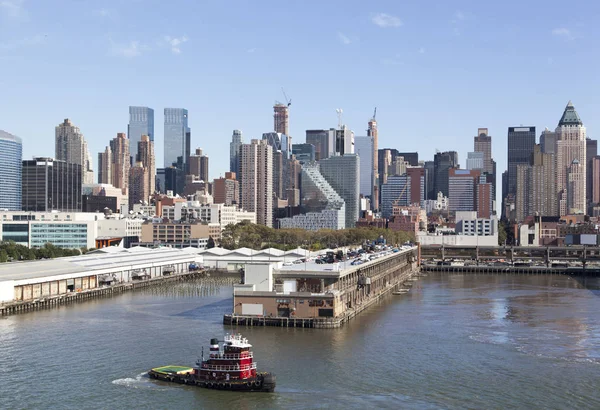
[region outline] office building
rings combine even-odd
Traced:
[[[434,187],[434,171],[435,165],[434,161],[425,161],[424,166],[426,178],[426,200],[436,200],[437,195],[434,195],[435,190]]]
[[[588,215],[592,215],[591,209],[593,194],[593,158],[598,155],[597,144],[597,140],[593,140],[589,138],[586,138],[586,196]]]
[[[335,130],[335,150],[334,154],[337,155],[354,154],[354,132],[350,130],[346,125],[342,125],[340,129]]]
[[[403,157],[404,161],[406,161],[409,166],[416,167],[420,165],[419,163],[419,159],[418,152],[397,152],[396,151],[395,156],[399,156]]]
[[[592,204],[597,207],[600,202],[600,156],[596,156],[592,158]]]
[[[183,171],[188,171],[188,160],[190,155],[191,131],[188,125],[188,110],[181,108],[164,108],[164,168],[168,167],[174,164],[180,164],[176,166],[180,166]]]
[[[224,204],[229,206],[239,203],[239,182],[236,178],[235,173],[227,172],[224,177],[213,180],[213,198],[215,204]]]
[[[256,213],[257,224],[265,225],[272,228],[273,202],[273,150],[266,140],[259,140],[253,139],[250,144],[242,144],[240,150],[241,159],[240,164],[241,206],[244,210]]]
[[[541,152],[548,154],[555,154],[556,137],[556,133],[550,130],[546,127],[542,133],[540,137]]]
[[[434,159],[434,195],[438,196],[437,193],[442,192],[443,196],[449,197],[449,170],[459,167],[458,156],[457,152],[453,151],[449,151],[447,152],[439,152],[435,154]]]
[[[542,152],[541,144],[535,144],[534,151],[530,164],[519,164],[517,168],[517,191],[515,195],[515,218],[517,222],[521,222],[528,216],[558,216],[558,204],[556,192],[555,169],[554,155]]]
[[[469,170],[479,170],[484,172],[485,160],[483,152],[467,152],[466,169]]]
[[[536,135],[535,127],[531,126],[521,127],[508,127],[508,194],[516,194],[517,185],[517,175],[516,173],[517,165],[522,164],[529,165],[535,143]]]
[[[134,157],[130,159],[130,166],[136,162],[135,154],[137,151],[138,144],[141,139],[142,135],[146,135],[150,137],[150,141],[154,142],[155,133],[154,132],[154,110],[148,107],[134,106],[129,106],[129,121],[127,133],[129,144],[128,151]],[[129,176],[128,172],[124,175]]]
[[[69,119],[65,119],[64,122],[55,127],[55,156],[57,160],[80,165],[82,172],[82,179],[83,183],[94,183],[91,157],[88,148],[87,143],[79,128],[74,125]]]
[[[156,170],[154,148],[154,143],[149,138],[149,136],[143,135],[139,143],[138,144],[137,159],[147,171],[147,184],[149,195],[151,195],[155,192]]]
[[[37,157],[31,160],[22,160],[22,210],[48,212],[52,211],[79,212],[82,208],[82,178],[81,165],[48,158]]]
[[[373,191],[375,180],[373,161],[374,157],[374,138],[369,136],[357,136],[355,139],[355,151],[360,159],[360,167],[361,171],[360,178],[360,194],[365,197],[373,198]]]
[[[312,144],[315,148],[315,159],[319,161],[328,157],[334,154],[335,150],[336,134],[336,130],[332,128],[328,130],[322,129],[310,130],[306,130],[306,144]]]
[[[480,170],[466,170],[454,168],[449,168],[448,193],[449,212],[464,211],[476,211],[476,185],[478,184],[481,174]]]
[[[0,209],[12,211],[21,210],[22,202],[22,140],[18,137],[1,130],[0,131]]]
[[[335,156],[319,161],[320,172],[325,179],[329,184],[339,195],[345,201],[345,223],[347,228],[353,228],[356,222],[359,218],[359,204],[360,168],[359,157],[355,154],[347,154],[340,156]]]
[[[202,181],[209,182],[209,157],[203,154],[203,150],[200,148],[196,148],[194,155],[191,155],[189,159],[189,174],[197,176]]]
[[[575,213],[585,213],[587,209],[586,204],[586,129],[571,102],[569,101],[556,129],[556,151],[555,155],[556,167],[556,188],[559,199],[559,210],[560,216]],[[569,189],[576,189],[576,192],[569,192]]]
[[[494,166],[492,156],[492,137],[488,135],[488,128],[478,128],[478,135],[474,137],[474,152],[478,152],[482,153],[483,165],[480,169],[485,173],[494,174]]]
[[[239,153],[240,147],[243,143],[242,136],[242,131],[238,130],[233,130],[232,139],[230,143],[230,172],[235,173],[233,174],[239,175]]]
[[[311,144],[307,143],[300,144],[292,144],[292,155],[294,155],[296,159],[302,163],[305,162],[311,162],[316,160],[316,155],[315,146]]]
[[[411,201],[412,194],[411,189],[411,177],[407,175],[402,175],[400,176],[389,176],[384,184],[381,185],[381,209],[382,217],[387,219],[391,218],[394,206],[409,206]]]
[[[101,213],[108,209],[109,210],[114,213],[118,212],[119,210],[117,197],[92,195],[82,195],[82,212],[94,212]]]

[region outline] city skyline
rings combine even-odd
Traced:
[[[250,7],[240,3],[229,7],[219,4],[190,4],[184,16],[168,4],[153,3],[149,8],[109,1],[100,6],[61,2],[35,5],[27,1],[18,3],[18,13],[0,8],[4,36],[0,56],[6,62],[2,85],[6,98],[0,104],[5,115],[2,129],[24,139],[24,158],[52,153],[49,131],[61,118],[71,118],[85,135],[93,155],[104,150],[104,139],[127,130],[127,105],[144,105],[156,109],[156,124],[161,124],[160,109],[168,106],[185,107],[190,111],[190,127],[196,130],[192,143],[214,158],[226,158],[228,147],[219,142],[237,128],[243,131],[247,141],[273,129],[273,103],[284,100],[282,85],[293,102],[290,108],[290,135],[299,143],[306,129],[336,127],[336,108],[344,108],[344,122],[359,135],[363,134],[374,107],[378,106],[379,147],[402,145],[402,151],[418,151],[423,158],[432,158],[436,150],[456,150],[463,155],[472,150],[473,129],[486,126],[494,138],[493,152],[506,152],[506,127],[532,123],[539,130],[556,128],[555,111],[571,99],[586,122],[591,139],[600,125],[594,113],[600,110],[600,103],[595,101],[594,46],[597,31],[591,23],[599,8],[594,4],[582,4],[576,16],[567,19],[555,3],[542,7],[518,3],[520,12],[516,17],[510,4],[492,14],[487,5],[468,3],[459,6],[442,3],[427,10],[429,24],[423,25],[423,6],[383,2],[373,9],[351,3],[342,9],[334,4],[319,4],[319,13],[303,5]],[[137,21],[155,22],[159,15],[167,19],[177,14],[178,25],[165,27],[149,24],[134,30],[124,26],[135,15]],[[569,88],[551,87],[563,74],[563,61],[573,58],[590,62],[572,67]],[[287,19],[309,17],[330,29],[313,34],[306,24],[286,25]],[[234,10],[229,24],[238,28],[234,32],[205,16],[229,15]],[[286,61],[293,67],[267,76],[263,67]],[[157,158],[163,158],[162,129],[157,125],[155,140]],[[222,161],[214,161],[210,172],[214,176],[224,175],[228,168]],[[332,56],[340,54],[354,63],[341,72]],[[65,15],[73,17],[69,31],[52,23]],[[215,65],[198,64],[200,56],[210,54],[222,63]],[[294,40],[286,47],[283,39],[272,35],[278,30]],[[78,62],[61,58],[67,52],[82,55]],[[67,32],[85,27],[80,38],[73,39]],[[499,170],[506,169],[505,159],[496,154]],[[381,13],[394,17],[390,20],[375,18]],[[30,113],[35,111],[36,121],[25,120]],[[345,20],[354,24],[329,24]],[[60,104],[54,103],[57,94],[61,96]],[[241,32],[253,33],[240,39]],[[374,64],[379,74],[372,76]]]

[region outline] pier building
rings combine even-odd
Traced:
[[[55,297],[121,283],[127,283],[169,275],[187,272],[190,264],[200,264],[203,258],[197,254],[197,249],[187,249],[181,250],[166,248],[149,249],[145,248],[136,248],[126,249],[111,247],[79,256],[33,261],[0,263],[0,303],[11,302],[25,302],[39,299]]]
[[[244,283],[234,286],[232,315],[224,315],[224,324],[233,324],[316,327],[338,327],[408,279],[418,270],[419,247],[408,247],[402,250],[382,252],[374,255],[363,263],[355,264],[351,260],[330,264],[320,264],[309,262],[285,266],[280,262],[268,262],[249,264],[245,266]]]

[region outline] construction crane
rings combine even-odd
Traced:
[[[283,94],[288,107],[291,105],[291,99],[289,99],[285,92],[283,86],[281,89]]]
[[[409,184],[408,177],[404,187],[396,200],[392,201],[392,207],[394,207],[398,206],[403,194],[404,194]]]
[[[376,117],[377,107],[375,107],[374,112],[372,119],[374,122],[376,119]]]

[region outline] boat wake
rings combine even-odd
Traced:
[[[156,389],[160,387],[151,382],[146,372],[138,374],[135,378],[128,377],[130,378],[125,378],[113,380],[112,384],[126,387],[139,389],[140,388],[149,388]]]

